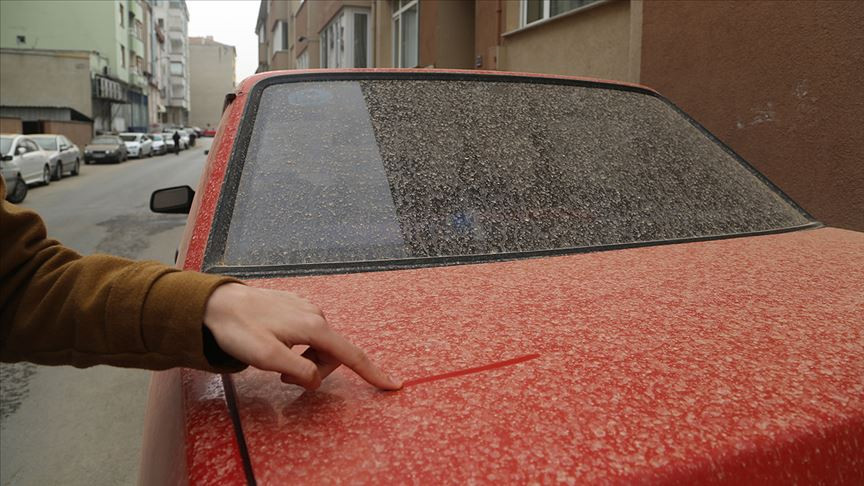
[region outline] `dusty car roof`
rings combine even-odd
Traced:
[[[466,266],[252,281],[252,285],[293,290],[321,305],[332,325],[370,353],[384,369],[393,370],[412,385],[395,394],[376,391],[349,372],[339,370],[314,394],[280,384],[278,375],[251,369],[232,378],[238,415],[250,466],[259,484],[278,484],[288,476],[302,482],[434,482],[444,477],[453,482],[612,482],[697,481],[795,477],[803,456],[826,465],[825,477],[831,477],[830,464],[857,451],[852,440],[864,421],[864,301],[864,234],[825,228],[795,233]]]
[[[366,73],[379,74],[383,73],[404,74],[433,74],[437,73],[450,74],[463,74],[467,76],[477,76],[487,75],[494,76],[535,78],[539,79],[581,81],[637,88],[656,93],[654,89],[644,85],[615,80],[587,77],[519,72],[476,70],[446,69],[416,69],[394,68],[352,68],[350,69],[322,69],[296,70],[277,70],[258,73],[246,78],[238,84],[237,93],[246,93],[257,83],[268,78],[283,76],[326,75],[352,74],[354,75]]]

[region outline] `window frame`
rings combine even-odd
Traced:
[[[400,68],[414,68],[420,66],[419,46],[420,48],[419,16],[420,18],[419,0],[395,0],[391,25],[393,33],[392,39],[393,45],[393,66]],[[417,40],[416,44],[417,48],[416,57],[416,63],[412,66],[403,66],[401,62],[403,50],[402,47],[402,36],[403,14],[415,6],[417,9],[415,20],[416,24]]]
[[[527,14],[528,0],[520,0],[519,23],[520,28],[522,28],[535,25],[558,17],[585,9],[607,1],[608,0],[592,0],[588,3],[553,15],[551,15],[551,0],[539,0],[542,4],[542,11],[541,18],[530,22],[527,21]]]
[[[272,30],[271,56],[281,51],[289,51],[289,40],[290,35],[288,22],[281,20],[277,20]]]
[[[336,14],[332,18],[319,33],[320,68],[369,68],[374,67],[374,54],[371,24],[371,9],[358,7],[344,7]],[[354,21],[356,15],[366,16],[366,51],[367,57],[365,66],[358,66],[354,65],[355,54],[354,45],[356,34]],[[343,46],[340,56],[339,49],[335,49],[337,62],[330,66],[330,54],[328,50],[331,29],[339,27],[337,37]]]
[[[230,153],[212,221],[207,229],[208,237],[201,264],[201,271],[206,273],[230,275],[240,278],[278,278],[311,275],[342,274],[504,261],[529,258],[588,253],[612,250],[786,233],[824,226],[754,167],[671,101],[652,90],[640,86],[581,79],[499,74],[481,74],[449,72],[407,72],[385,71],[381,72],[347,72],[327,73],[309,72],[268,77],[256,83],[250,90]],[[222,263],[248,145],[251,139],[262,94],[267,87],[277,84],[330,81],[359,81],[363,80],[428,80],[443,81],[454,80],[503,82],[575,86],[633,92],[657,98],[695,127],[700,133],[727,153],[784,201],[798,211],[808,222],[802,225],[743,233],[689,237],[654,241],[641,241],[590,246],[462,256],[443,256],[334,263],[319,263],[260,265],[226,265]]]

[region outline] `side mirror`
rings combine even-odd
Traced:
[[[190,210],[195,193],[189,186],[178,186],[176,187],[166,188],[154,191],[151,195],[150,202],[150,208],[152,212],[158,213],[181,214],[188,214]]]
[[[5,161],[10,161],[14,158],[13,157],[12,155],[3,155],[1,159],[0,157],[0,160]]]
[[[59,147],[61,151],[62,151],[66,150],[70,148],[68,145],[60,145],[60,147]]]

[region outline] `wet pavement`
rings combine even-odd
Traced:
[[[0,364],[0,485],[58,484],[77,485],[105,484],[120,485],[137,483],[142,426],[150,372],[100,366],[84,370],[66,366],[48,367],[25,363],[7,364]],[[131,258],[156,260],[171,265],[185,223],[186,215],[158,215],[150,213],[148,208],[150,193],[159,188],[186,184],[196,188],[205,159],[204,150],[209,147],[210,139],[204,139],[197,146],[178,155],[173,154],[109,165],[82,165],[81,175],[52,182],[48,187],[32,187],[22,206],[36,210],[45,220],[49,236],[84,254],[105,253]]]

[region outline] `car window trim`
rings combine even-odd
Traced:
[[[436,71],[424,72],[357,72],[288,74],[269,77],[257,82],[250,90],[227,165],[202,261],[202,272],[234,275],[242,277],[280,277],[408,269],[413,268],[513,260],[517,259],[662,245],[784,233],[821,227],[822,223],[818,221],[752,165],[672,102],[655,91],[640,86],[619,84],[594,80],[518,75]],[[368,261],[265,265],[226,265],[222,263],[247,150],[254,127],[260,100],[264,90],[272,85],[305,82],[360,81],[365,80],[476,81],[559,85],[633,92],[654,97],[666,104],[712,142],[716,144],[784,201],[800,213],[809,223],[796,226],[753,232],[703,236],[653,241],[490,254],[425,257]]]

